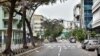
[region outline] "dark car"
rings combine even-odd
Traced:
[[[76,43],[76,39],[75,38],[71,38],[69,39],[70,43]]]

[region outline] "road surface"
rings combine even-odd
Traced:
[[[36,49],[31,52],[30,52],[26,54],[21,56],[97,56],[96,53],[96,51],[88,51],[81,49],[80,45],[77,43],[76,43],[63,42],[59,43],[53,43],[43,44],[45,45]]]

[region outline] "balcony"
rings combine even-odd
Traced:
[[[3,21],[8,21],[8,18],[10,17],[4,17]],[[13,17],[13,22],[15,22],[19,20],[15,18],[14,19]]]

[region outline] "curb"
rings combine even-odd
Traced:
[[[43,46],[39,46],[41,47],[38,47],[34,49],[27,51],[16,55],[14,56],[19,56],[24,55],[37,49],[41,48]]]

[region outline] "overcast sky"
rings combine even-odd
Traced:
[[[66,2],[62,3],[59,2],[59,1],[56,3],[52,5],[45,5],[41,6],[36,10],[35,14],[43,15],[44,16],[48,18],[54,19],[55,18],[61,18],[65,20],[69,20],[67,21],[73,20],[73,9],[76,4],[80,3],[80,0],[67,0]]]

